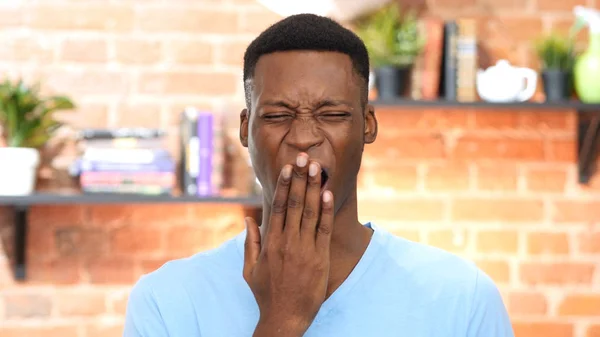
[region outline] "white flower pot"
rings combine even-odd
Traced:
[[[35,188],[37,174],[37,170],[40,163],[40,154],[36,149],[28,148],[6,147],[0,147],[0,196],[21,196],[31,194]]]

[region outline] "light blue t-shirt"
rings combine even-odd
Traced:
[[[363,256],[344,283],[324,302],[304,337],[390,337],[395,336],[434,337],[513,337],[512,327],[500,295],[491,279],[471,263],[447,252],[398,237],[372,224],[367,224],[374,229],[372,238]],[[142,277],[130,292],[123,337],[251,337],[259,316],[259,310],[252,293],[242,277],[245,231],[216,249],[199,253],[188,258],[171,261],[155,271]]]

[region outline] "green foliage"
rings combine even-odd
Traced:
[[[14,83],[7,79],[0,86],[0,122],[7,145],[11,147],[23,147],[38,148],[42,146],[53,136],[55,132],[63,124],[53,118],[54,112],[61,110],[69,110],[75,107],[72,101],[68,98],[64,96],[59,96],[41,97],[40,92],[39,85],[27,86],[20,80]]]
[[[535,42],[535,50],[544,70],[554,70],[571,71],[574,65],[576,55],[573,40],[569,38],[562,37],[556,34],[552,34],[542,38]]]
[[[393,2],[391,5],[387,5],[372,13],[357,20],[355,30],[357,34],[364,42],[368,50],[372,65],[375,68],[383,66],[411,66],[421,51],[424,44],[424,38],[419,34],[418,17],[412,12],[408,12],[403,15],[397,3]]]

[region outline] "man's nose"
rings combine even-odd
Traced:
[[[293,121],[290,127],[290,131],[286,138],[286,142],[291,146],[295,148],[299,151],[307,151],[313,147],[320,145],[323,141],[324,137],[315,120],[309,117],[310,118],[298,118]]]

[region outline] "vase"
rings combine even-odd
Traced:
[[[404,96],[410,79],[410,68],[406,67],[384,66],[375,69],[375,85],[377,90],[378,100],[393,100],[398,98]]]
[[[600,33],[590,33],[589,44],[587,50],[578,57],[574,66],[574,84],[575,90],[580,100],[585,103],[600,103]]]
[[[547,69],[542,72],[543,87],[547,102],[559,102],[568,100],[571,97],[572,89],[571,73],[568,71],[551,69]]]
[[[0,147],[0,176],[0,196],[23,196],[28,195],[34,192],[36,183],[37,171],[40,161],[40,153],[35,149],[30,148],[8,147]]]

